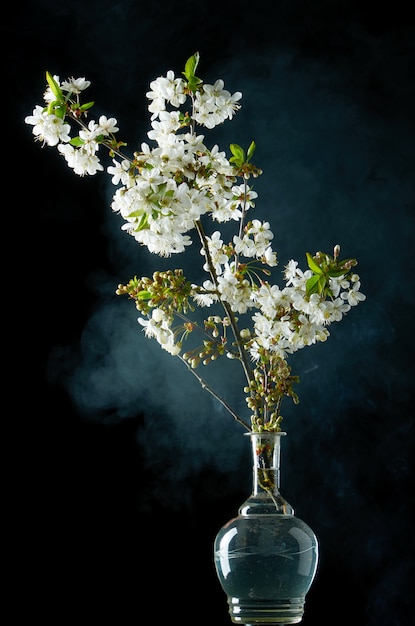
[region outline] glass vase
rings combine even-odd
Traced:
[[[216,572],[223,590],[227,596],[232,623],[243,624],[293,624],[301,622],[304,611],[305,597],[315,576],[318,562],[318,542],[314,533],[308,525],[294,515],[293,507],[280,494],[280,442],[284,432],[274,433],[248,433],[251,438],[253,458],[253,492],[240,507],[237,516],[224,525],[217,534],[214,543],[214,556]]]

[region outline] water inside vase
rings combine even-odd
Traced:
[[[280,515],[240,516],[230,521],[218,535],[215,544],[215,564],[222,585],[227,595],[232,621],[238,623],[292,624],[300,622],[304,611],[305,596],[315,575],[317,563],[317,543],[314,534],[305,523],[292,515]]]

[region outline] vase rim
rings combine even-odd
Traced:
[[[288,432],[283,431],[275,432],[270,431],[266,431],[258,432],[251,431],[243,434],[245,435],[243,436],[264,436],[262,435],[269,436],[286,436]]]

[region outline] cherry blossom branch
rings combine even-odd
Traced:
[[[226,313],[229,319],[231,328],[236,342],[239,354],[239,358],[241,363],[248,383],[253,379],[253,372],[250,366],[245,349],[244,348],[235,316],[231,308],[227,302],[222,300],[218,292],[218,298]],[[216,288],[218,287],[217,277],[210,253],[208,244],[201,221],[196,221],[195,225],[205,252],[207,262],[212,280]]]

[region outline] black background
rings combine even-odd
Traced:
[[[414,165],[414,23],[400,1],[387,6],[354,1],[193,3],[188,1],[164,3],[44,0],[10,7],[9,19],[2,22],[3,94],[4,229],[3,294],[5,365],[4,405],[6,486],[10,486],[10,591],[16,616],[26,612],[54,625],[67,619],[124,624],[143,621],[229,624],[226,601],[212,570],[212,541],[219,527],[234,515],[250,488],[250,452],[237,424],[221,412],[169,355],[163,354],[139,333],[134,308],[113,295],[117,284],[158,265],[122,233],[110,209],[111,185],[104,174],[82,179],[70,172],[55,150],[36,144],[24,119],[43,98],[45,69],[63,78],[83,76],[92,81],[90,95],[96,102],[96,114],[113,115],[132,150],[144,141],[149,127],[145,96],[150,81],[172,69],[178,76],[186,59],[198,49],[201,56],[199,75],[209,83],[222,77],[229,91],[243,91],[242,110],[214,136],[224,150],[231,141],[246,146],[253,138],[257,144],[257,162],[265,172],[258,182],[257,215],[270,220],[282,268],[292,256],[304,267],[304,253],[341,244],[345,256],[357,256],[366,301],[350,312],[326,344],[305,350],[294,362],[301,377],[300,405],[283,410],[287,432],[282,458],[282,492],[320,537],[321,557],[317,578],[308,596],[303,625],[348,622],[357,626],[402,626],[414,623],[413,476]],[[237,382],[218,371],[218,382],[239,399]],[[161,263],[184,263],[176,257]]]

